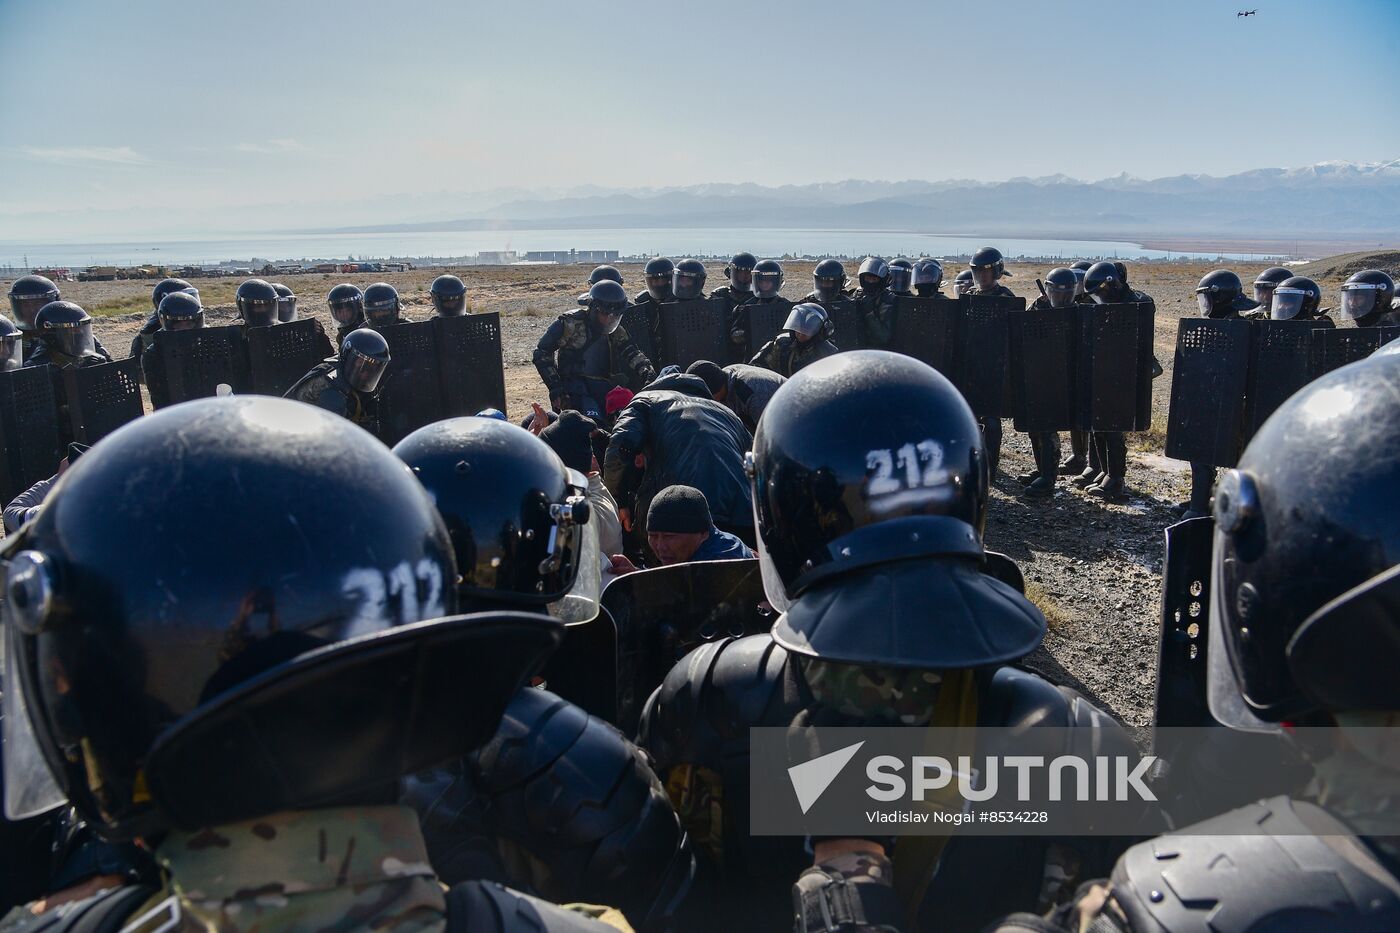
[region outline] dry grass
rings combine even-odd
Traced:
[[[1070,614],[1051,597],[1041,584],[1033,581],[1026,581],[1025,595],[1042,613],[1046,619],[1048,626],[1052,631],[1059,630],[1069,625],[1071,620]]]

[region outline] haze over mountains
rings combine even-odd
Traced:
[[[943,233],[978,232],[1004,235],[1121,236],[1223,235],[1312,238],[1393,235],[1400,231],[1400,160],[1382,163],[1326,162],[1294,169],[1264,168],[1224,177],[1185,175],[1147,180],[1122,175],[1089,183],[1061,175],[990,182],[965,180],[880,182],[859,180],[775,187],[717,183],[667,188],[607,189],[592,187],[530,191],[516,189],[480,193],[461,199],[462,212],[450,217],[338,228],[364,231],[481,229],[508,226],[523,228],[753,227],[843,229],[892,229]]]

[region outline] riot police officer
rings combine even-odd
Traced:
[[[234,930],[306,928],[572,930],[601,929],[581,916],[492,883],[474,881],[447,892],[432,871],[415,813],[392,802],[403,773],[458,757],[490,737],[510,697],[535,673],[561,636],[558,623],[540,615],[456,616],[454,551],[447,531],[422,486],[383,445],[325,413],[279,399],[247,397],[192,401],[132,422],[106,437],[65,474],[58,494],[6,544],[5,656],[34,674],[5,681],[6,787],[10,818],[68,801],[91,828],[111,840],[142,839],[163,867],[157,884],[123,884],[46,914],[12,913],[6,928],[20,930],[183,928]],[[170,553],[200,554],[207,558],[173,576],[164,570]],[[122,666],[138,676],[112,676],[115,650]],[[143,491],[130,486],[137,475],[153,484]],[[160,535],[131,535],[139,527],[159,528]]]
[[[298,316],[297,303],[297,297],[290,287],[282,283],[271,283],[278,297],[277,323],[288,323],[296,320]]]
[[[132,341],[129,356],[140,357],[143,351],[154,343],[154,333],[162,329],[158,311],[161,302],[165,296],[175,291],[192,290],[197,291],[188,281],[177,278],[166,278],[157,283],[152,292],[152,312],[136,336]]]
[[[204,324],[204,311],[197,292],[192,289],[171,291],[162,299],[157,315],[162,330],[170,332],[202,328]],[[153,406],[160,408],[170,404],[164,357],[157,349],[154,341],[143,350],[140,357],[143,376],[149,391]]]
[[[1084,280],[1088,269],[1092,267],[1093,263],[1088,260],[1080,260],[1075,262],[1069,267],[1076,277],[1077,285],[1076,300],[1084,295]]]
[[[1079,476],[1091,465],[1089,461],[1091,453],[1089,435],[1089,431],[1069,431],[1071,452],[1069,457],[1059,464],[1058,474],[1073,476],[1072,483],[1079,485]],[[1087,260],[1080,260],[1073,263],[1069,268],[1076,278],[1075,302],[1086,302],[1091,300],[1085,293],[1084,286],[1085,276],[1094,263]],[[1103,470],[1095,463],[1094,468],[1094,479]]]
[[[672,285],[671,290],[675,300],[683,301],[705,298],[704,286],[707,274],[703,264],[699,260],[687,259],[676,264],[672,276]]]
[[[1032,431],[1028,435],[1032,449],[1035,467],[1032,471],[1018,475],[1017,480],[1025,486],[1021,494],[1033,498],[1047,497],[1053,494],[1059,465],[1060,441],[1058,431]],[[1072,270],[1063,267],[1052,269],[1047,275],[1044,284],[1044,294],[1039,297],[1028,307],[1028,312],[1068,307],[1074,304],[1078,281]]]
[[[414,776],[406,785],[404,801],[419,811],[431,864],[446,884],[490,876],[553,900],[598,900],[620,908],[639,929],[661,929],[691,883],[693,857],[668,797],[636,748],[611,726],[574,703],[617,700],[591,689],[565,699],[549,691],[554,670],[545,670],[546,688],[517,691],[492,739],[482,749],[453,764]],[[597,618],[601,568],[597,516],[587,500],[588,480],[568,468],[541,439],[509,423],[477,416],[440,421],[411,432],[392,449],[430,494],[449,531],[457,561],[459,609],[477,612],[508,610],[552,615],[580,632],[612,621]],[[590,682],[614,691],[611,657],[587,653],[572,642],[559,653],[561,689]]]
[[[459,277],[446,273],[435,278],[430,287],[430,298],[437,315],[443,317],[454,317],[466,315],[466,286]]]
[[[1090,435],[1091,450],[1088,467],[1073,482],[1091,495],[1110,501],[1121,501],[1126,498],[1125,485],[1127,461],[1126,437],[1124,433],[1096,431]],[[1087,271],[1084,282],[1085,296],[1095,302],[1102,304],[1136,303],[1153,305],[1153,299],[1129,286],[1126,267],[1120,262],[1103,261],[1095,264]],[[1157,365],[1154,377],[1162,371]]]
[[[912,273],[912,283],[915,294],[920,297],[944,297],[941,292],[941,285],[943,278],[943,271],[941,263],[934,259],[920,259],[914,265]]]
[[[732,308],[729,317],[729,339],[733,354],[742,361],[749,341],[747,304],[769,304],[780,299],[784,278],[783,268],[776,260],[767,259],[756,263],[751,271],[751,293]],[[713,292],[712,297],[718,296],[725,288],[721,287]]]
[[[960,297],[971,293],[974,286],[974,281],[973,274],[971,269],[964,269],[957,274],[954,281],[954,286],[955,294]]]
[[[824,259],[816,265],[813,272],[814,290],[802,298],[799,303],[814,303],[820,305],[825,314],[828,325],[826,337],[846,349],[855,349],[861,347],[864,336],[860,331],[862,323],[860,312],[852,298],[846,292],[848,281],[843,264],[836,259]]]
[[[726,314],[732,312],[735,307],[749,300],[753,295],[753,275],[758,262],[753,253],[741,252],[735,254],[723,270],[728,284],[720,286],[712,291],[711,298],[722,300]]]
[[[235,301],[240,321],[247,327],[270,326],[278,322],[280,301],[278,293],[270,283],[259,279],[250,279],[241,283],[236,292]]]
[[[1266,269],[1257,275],[1253,283],[1253,298],[1262,317],[1269,317],[1270,313],[1272,296],[1276,287],[1285,280],[1294,276],[1291,271],[1283,267],[1276,267]]]
[[[1000,251],[992,247],[983,247],[975,252],[969,262],[969,270],[974,284],[967,294],[1015,297],[1014,293],[998,280],[1011,274],[1005,270],[1004,260]]]
[[[44,306],[34,318],[34,331],[40,342],[26,361],[26,365],[33,366],[48,364],[59,366],[89,366],[111,361],[111,357],[95,338],[92,331],[92,319],[84,309],[72,302],[59,300]]]
[[[595,267],[591,272],[589,276],[588,283],[590,287],[600,281],[607,280],[613,281],[620,285],[625,284],[621,272],[614,266],[605,264]]]
[[[363,306],[367,326],[373,328],[391,326],[401,322],[401,301],[395,288],[391,284],[381,282],[370,285],[363,292]]]
[[[1331,323],[1328,313],[1331,308],[1320,308],[1322,293],[1320,286],[1313,279],[1303,276],[1293,276],[1279,282],[1273,290],[1270,302],[1268,306],[1270,318],[1274,320],[1288,320],[1311,321],[1326,324]]]
[[[1391,276],[1381,270],[1365,270],[1354,274],[1341,286],[1340,316],[1345,320],[1353,320],[1358,327],[1372,327],[1391,323],[1392,305],[1396,292],[1395,283]]]
[[[17,326],[7,318],[0,316],[0,372],[8,372],[21,368],[23,364],[22,334]]]
[[[671,259],[663,257],[657,257],[648,261],[644,268],[645,288],[634,295],[633,301],[636,311],[636,318],[644,323],[651,338],[651,346],[658,350],[662,346],[659,308],[661,304],[676,300],[672,288],[675,265]]]
[[[905,258],[898,258],[889,262],[890,277],[889,290],[892,295],[901,296],[907,296],[912,295],[913,276],[914,262]]]
[[[1210,578],[1206,689],[1211,716],[1228,729],[1276,734],[1312,763],[1314,777],[1304,796],[1268,798],[1132,847],[1118,860],[1110,878],[1082,890],[1080,900],[1046,918],[1008,918],[1003,931],[1101,930],[1114,933],[1177,933],[1210,929],[1368,931],[1400,929],[1400,853],[1394,821],[1400,802],[1400,762],[1395,753],[1393,724],[1400,707],[1396,685],[1400,542],[1400,447],[1400,358],[1372,358],[1330,372],[1294,394],[1262,426],[1216,492],[1213,567],[1191,567],[1187,578]]]
[[[891,277],[889,264],[882,257],[870,256],[863,260],[859,268],[857,289],[853,299],[860,313],[864,337],[862,345],[883,348],[888,347],[892,336],[894,311],[894,299],[889,289]]]
[[[596,420],[602,417],[604,400],[608,392],[621,384],[637,390],[656,377],[653,365],[638,349],[621,325],[622,314],[627,309],[627,297],[621,285],[604,279],[590,288],[586,307],[561,314],[541,337],[533,354],[533,362],[556,410],[575,409]]]
[[[639,739],[656,763],[699,850],[719,859],[715,929],[729,910],[744,911],[748,929],[772,929],[789,904],[774,883],[812,862],[800,838],[749,836],[749,729],[756,726],[904,725],[944,727],[1058,725],[1079,742],[1131,750],[1128,734],[1078,695],[1010,665],[1040,644],[1046,625],[1039,611],[1013,586],[985,573],[982,538],[990,476],[977,422],[963,397],[942,375],[911,357],[882,351],[841,353],[805,369],[778,390],[760,421],[747,471],[752,482],[764,591],[779,616],[771,634],[722,639],[702,646],[676,664],[645,708]],[[898,840],[862,840],[855,851],[830,839],[817,846],[816,858],[838,881],[868,856],[888,878],[891,854],[904,902],[879,921],[899,928],[907,915],[927,929],[977,929],[1011,902],[1030,903],[1073,891],[1077,871],[1114,855],[1091,841],[1074,844],[1071,859],[1042,840],[953,838],[941,851],[907,836]],[[1053,873],[1059,892],[1041,891]]]
[[[781,333],[762,347],[750,361],[749,365],[766,368],[788,378],[810,363],[839,352],[830,339],[832,328],[825,309],[820,304],[805,302],[793,306]]]
[[[328,294],[327,301],[330,312],[337,325],[336,344],[341,344],[351,331],[364,326],[365,322],[363,295],[360,289],[353,284],[343,283],[332,288]]]
[[[842,296],[847,284],[847,277],[842,263],[834,259],[824,259],[816,264],[813,274],[814,290],[802,299],[801,302],[830,303]]]
[[[39,275],[26,275],[15,280],[11,285],[8,296],[15,324],[21,333],[24,344],[25,362],[37,346],[37,341],[31,340],[35,316],[45,305],[61,300],[61,294],[55,283],[47,278]]]
[[[346,418],[373,433],[377,433],[377,393],[390,361],[389,349],[382,335],[368,327],[351,331],[342,343],[339,354],[317,365],[288,390],[285,397],[320,407]]]

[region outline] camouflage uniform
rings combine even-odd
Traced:
[[[654,366],[631,340],[624,328],[620,326],[610,335],[597,334],[590,324],[588,308],[580,308],[560,315],[542,336],[533,354],[533,362],[552,399],[565,395],[583,396],[601,402],[608,391],[620,384],[637,391],[655,378]],[[606,340],[606,372],[587,372],[585,353],[599,340]]]
[[[895,310],[895,296],[886,288],[875,294],[866,294],[863,289],[857,289],[853,299],[860,312],[864,336],[862,346],[870,348],[883,349],[890,347],[893,335]]]
[[[165,874],[165,884],[128,916],[136,922],[122,928],[137,933],[157,930],[300,933],[329,930],[392,930],[408,933],[448,930],[446,888],[438,881],[429,862],[415,811],[401,806],[370,806],[306,811],[289,811],[244,822],[193,832],[172,832],[154,853]],[[21,907],[6,917],[0,928],[5,931],[40,931],[71,908],[36,917]],[[584,907],[580,910],[618,929],[630,929],[614,910]],[[90,905],[88,900],[72,904],[74,910]],[[535,900],[541,910],[551,908]]]

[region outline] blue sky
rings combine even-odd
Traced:
[[[70,236],[122,226],[145,230],[166,215],[173,225],[241,226],[250,205],[266,205],[274,226],[290,215],[337,223],[353,203],[378,211],[397,198],[518,186],[664,185],[719,181],[801,183],[851,178],[1000,178],[1061,172],[1088,180],[1125,172],[1146,177],[1192,172],[1219,173],[1338,159],[1376,162],[1400,157],[1400,0],[1259,0],[1257,17],[1236,18],[1243,5],[1217,0],[1033,0],[835,3],[476,3],[142,0],[0,0],[0,239],[61,226]]]

